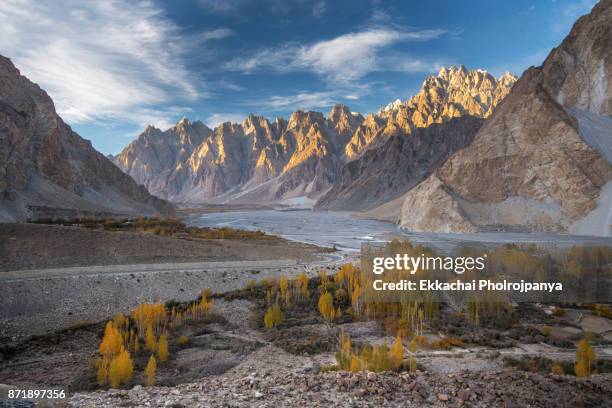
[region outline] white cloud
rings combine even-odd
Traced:
[[[165,124],[178,107],[156,108],[160,105],[166,106],[194,100],[203,95],[193,84],[192,76],[183,63],[187,51],[182,48],[185,38],[176,25],[166,18],[163,12],[151,1],[134,2],[118,0],[85,3],[80,1],[47,2],[35,0],[1,0],[0,5],[0,53],[12,59],[21,72],[50,93],[61,116],[72,123],[102,121],[110,119],[142,124],[150,123]],[[217,29],[192,36],[190,44],[197,44],[231,35],[229,30]]]
[[[311,71],[333,82],[345,83],[359,79],[371,72],[378,71],[392,71],[398,68],[392,64],[388,62],[380,55],[380,51],[398,42],[413,41],[425,41],[437,38],[446,32],[442,30],[402,31],[393,29],[374,28],[363,31],[345,34],[330,40],[325,40],[309,45],[285,44],[273,49],[264,49],[257,52],[252,57],[235,59],[226,64],[227,69],[249,73],[259,69],[270,69],[279,72],[304,71]],[[429,64],[416,60],[409,71],[414,72],[418,69],[429,71]]]
[[[219,28],[217,29],[213,29],[209,31],[205,31],[196,36],[196,39],[202,42],[206,42],[212,40],[217,40],[225,38],[230,36],[234,34],[234,32],[227,28]]]
[[[266,110],[309,110],[333,105],[338,100],[334,93],[325,91],[321,92],[301,92],[293,95],[281,96],[273,96],[266,100],[263,105]]]
[[[210,127],[216,127],[221,124],[226,122],[239,123],[243,121],[246,117],[246,115],[237,113],[214,113],[206,119],[206,124]]]

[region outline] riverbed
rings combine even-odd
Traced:
[[[280,211],[276,210],[246,210],[197,214],[192,214],[185,218],[186,223],[193,226],[217,228],[226,227],[249,230],[259,230],[291,240],[350,251],[359,251],[363,242],[382,242],[397,238],[407,239],[415,243],[430,246],[443,251],[451,251],[463,245],[495,246],[508,243],[526,243],[544,246],[569,247],[575,245],[601,245],[612,246],[612,238],[595,237],[563,234],[497,232],[493,233],[456,234],[448,233],[412,233],[403,231],[394,223],[358,218],[348,212],[319,212],[308,210]]]

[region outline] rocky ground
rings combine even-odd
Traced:
[[[156,387],[143,387],[141,376],[145,361],[140,357],[135,360],[136,371],[133,383],[126,389],[96,390],[94,361],[104,322],[32,339],[11,348],[3,348],[0,363],[0,382],[18,388],[49,388],[66,390],[69,398],[41,406],[100,407],[190,407],[354,406],[549,407],[599,407],[612,406],[612,374],[599,374],[586,379],[508,368],[504,363],[504,356],[547,356],[554,359],[572,361],[576,350],[556,348],[532,340],[533,344],[514,343],[514,347],[494,349],[484,346],[466,346],[444,351],[420,349],[416,352],[419,369],[416,373],[354,373],[325,371],[335,361],[334,354],[340,329],[347,332],[355,343],[388,343],[392,341],[381,326],[371,321],[357,321],[328,326],[315,316],[287,316],[287,325],[275,334],[261,328],[255,302],[239,296],[243,291],[217,298],[211,318],[182,328],[171,339],[181,334],[189,335],[189,344],[179,347],[174,339],[170,344],[171,360],[158,369]],[[611,358],[605,344],[596,348],[598,358]],[[568,310],[568,319],[574,319],[575,312]]]
[[[232,372],[222,376],[206,378],[196,383],[184,384],[174,388],[158,387],[144,388],[138,385],[130,390],[113,390],[97,393],[75,395],[69,403],[75,407],[114,407],[118,406],[153,407],[267,407],[290,406],[327,407],[329,406],[360,407],[400,406],[409,407],[431,406],[436,407],[572,407],[576,406],[595,407],[612,406],[612,376],[595,376],[588,380],[579,380],[572,377],[519,372],[511,370],[499,370],[491,372],[479,372],[469,371],[448,375],[421,373],[405,374],[389,373],[308,373],[296,374],[271,371],[244,373]]]

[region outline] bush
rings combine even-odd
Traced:
[[[558,363],[557,363],[553,365],[551,369],[551,373],[557,375],[564,375],[565,373],[565,371],[562,365]]]

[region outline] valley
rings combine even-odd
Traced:
[[[180,4],[137,3],[147,11],[125,24],[130,33],[115,25],[111,36],[75,45],[52,36],[30,38],[35,62],[10,46],[24,34],[10,23],[31,14],[39,28],[55,8],[66,11],[64,37],[81,37],[69,27],[93,25],[95,14],[137,6],[118,1],[93,8],[84,3],[67,11],[57,5],[36,12],[0,3],[0,44],[0,271],[0,407],[160,407],[169,408],[327,406],[366,407],[612,407],[612,0],[599,0],[581,18],[568,6],[562,16],[575,22],[565,37],[544,33],[530,45],[533,56],[520,47],[538,4],[520,11],[514,3],[487,7],[442,29],[413,29],[391,15],[405,4],[385,9],[377,1],[367,5],[368,17],[344,33],[322,17],[333,2],[317,2],[315,9],[301,9],[303,28],[287,10],[310,2],[280,2],[272,13],[257,2],[257,10],[229,11],[250,2]],[[530,297],[516,291],[446,291],[462,278],[551,288]],[[415,267],[413,273],[394,266],[371,273],[372,263],[401,257],[461,260],[464,269]],[[403,282],[412,277],[441,283],[428,291],[378,291],[371,283]],[[14,389],[65,390],[62,399],[11,398]],[[525,32],[510,31],[485,48],[495,30],[506,30],[505,20],[520,21]],[[194,28],[207,12],[216,15],[204,32]],[[431,20],[437,25],[453,13],[449,4]],[[348,19],[361,12],[357,2],[341,14]],[[484,262],[478,272],[465,266],[468,258]],[[38,42],[48,44],[48,51],[34,51]],[[252,24],[258,35],[240,33]],[[416,15],[427,2],[408,8]]]

